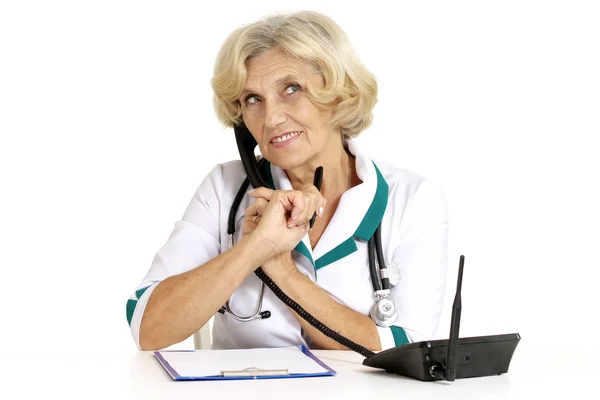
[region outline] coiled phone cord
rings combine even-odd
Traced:
[[[314,327],[327,336],[346,347],[366,357],[368,357],[375,354],[375,353],[360,345],[332,330],[314,317],[288,296],[277,286],[263,270],[260,267],[254,271],[258,278],[265,283],[274,294],[286,305],[295,311],[300,316]]]

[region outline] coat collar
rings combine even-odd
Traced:
[[[343,194],[333,217],[321,237],[315,248],[311,249],[310,241],[307,234],[295,249],[308,258],[316,270],[341,259],[357,250],[356,240],[367,241],[371,238],[382,219],[387,205],[389,188],[387,183],[375,164],[359,147],[355,141],[346,137],[345,142],[350,153],[355,156],[356,171],[362,183],[348,190]],[[285,190],[293,190],[291,184],[284,170],[272,164],[268,163],[265,167],[267,181],[272,189]]]

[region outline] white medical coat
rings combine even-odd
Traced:
[[[441,188],[424,177],[405,169],[400,169],[381,161],[375,162],[362,151],[354,140],[346,139],[348,149],[356,157],[356,171],[362,182],[344,193],[333,217],[313,250],[307,234],[292,253],[297,268],[338,302],[367,316],[374,301],[374,292],[370,276],[366,243],[381,222],[382,247],[386,262],[399,266],[400,282],[391,289],[391,297],[398,306],[398,319],[391,328],[377,327],[382,350],[409,342],[434,339],[442,310],[446,286],[448,221],[445,197]],[[241,161],[231,161],[216,166],[198,187],[181,220],[177,222],[166,243],[158,250],[148,272],[127,302],[127,318],[134,341],[139,349],[139,328],[146,304],[154,289],[163,279],[201,266],[229,248],[227,229],[229,212],[237,191],[246,176]],[[271,318],[240,323],[228,313],[216,313],[213,328],[213,348],[276,347],[303,344],[311,347],[310,341],[289,309],[266,287],[262,310],[270,310]],[[251,273],[230,298],[230,308],[240,316],[253,315],[258,303],[261,281]],[[273,188],[284,190],[292,189],[285,172],[274,164],[266,164],[267,178]],[[255,200],[245,195],[235,217],[235,243],[240,241],[245,209]]]

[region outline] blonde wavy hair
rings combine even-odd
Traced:
[[[310,100],[316,105],[333,111],[332,124],[334,128],[339,128],[342,134],[354,138],[371,125],[373,117],[372,111],[377,101],[378,88],[376,79],[360,61],[343,30],[329,17],[313,11],[300,12],[271,14],[255,22],[241,27],[232,32],[221,47],[216,60],[211,84],[214,92],[213,103],[217,117],[224,125],[230,127],[241,122],[242,116],[242,109],[239,98],[245,86],[247,73],[246,62],[250,57],[256,56],[269,49],[278,48],[294,58],[311,63],[315,69],[323,78],[325,85],[321,88],[306,88],[306,92]]]

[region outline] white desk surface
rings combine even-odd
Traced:
[[[0,353],[0,397],[7,399],[43,399],[48,398],[71,399],[162,399],[286,399],[364,399],[407,398],[464,399],[505,399],[512,398],[527,399],[540,398],[544,395],[557,395],[562,399],[597,398],[597,362],[600,357],[598,349],[583,351],[564,351],[553,354],[528,349],[521,343],[515,352],[508,374],[497,376],[456,380],[452,382],[422,382],[362,366],[363,357],[351,351],[313,351],[316,355],[337,371],[336,376],[307,378],[239,381],[173,381],[151,352],[127,351],[123,352],[67,351],[22,352],[6,350]]]

